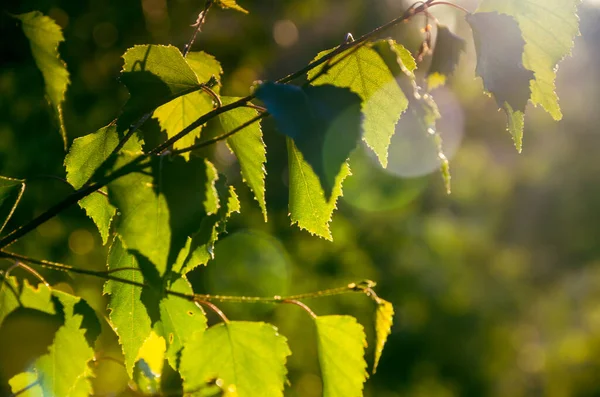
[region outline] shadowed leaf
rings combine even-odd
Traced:
[[[428,89],[433,89],[438,85],[444,84],[447,77],[451,75],[457,67],[460,57],[461,52],[464,52],[466,45],[464,40],[450,31],[449,27],[442,25],[438,25],[436,41],[430,68],[428,72]]]
[[[0,176],[0,234],[10,219],[20,200],[25,189],[25,181],[23,180],[14,179]]]
[[[63,114],[62,105],[65,99],[65,95],[67,87],[70,82],[66,65],[62,60],[58,51],[58,46],[64,39],[60,26],[47,16],[45,16],[38,11],[31,12],[14,16],[21,21],[24,34],[28,38],[34,59],[44,78],[46,95],[56,115],[65,149],[67,148],[67,137],[63,119]]]

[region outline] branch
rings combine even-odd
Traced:
[[[88,195],[94,192],[120,177],[125,175],[144,159],[154,155],[160,154],[169,148],[176,142],[194,130],[220,114],[245,105],[256,97],[252,94],[232,103],[216,108],[200,117],[194,122],[177,134],[161,144],[148,153],[141,156],[97,182],[85,186],[28,223],[12,231],[0,240],[0,249],[4,248],[30,232],[56,215]],[[384,31],[398,24],[406,21],[415,15],[426,11],[428,7],[438,4],[445,4],[445,2],[436,3],[431,0],[416,3],[410,7],[399,17],[381,26],[353,41],[345,43],[338,47],[328,54],[303,68],[277,81],[279,84],[284,84],[302,76],[311,70],[328,61],[348,49],[365,42]]]
[[[373,281],[368,280],[357,283],[351,283],[345,286],[318,291],[287,296],[260,297],[244,296],[211,295],[209,294],[188,294],[166,289],[164,293],[168,295],[174,296],[202,304],[209,302],[254,303],[271,304],[297,304],[296,302],[302,300],[320,298],[357,292],[369,295],[375,285]],[[0,258],[7,258],[24,262],[53,270],[81,274],[123,283],[142,288],[149,288],[147,284],[130,280],[112,275],[113,271],[97,271],[73,267],[65,264],[32,258],[22,255],[4,251],[0,251]]]

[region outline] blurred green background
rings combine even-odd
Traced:
[[[540,109],[528,108],[524,152],[518,156],[494,100],[483,95],[481,80],[475,79],[472,41],[450,86],[433,92],[444,117],[439,126],[452,167],[453,195],[447,196],[438,170],[434,150],[412,126],[409,116],[400,123],[391,148],[389,170],[382,170],[363,147],[352,158],[354,174],[345,184],[345,193],[332,224],[334,243],[326,242],[288,225],[285,142],[268,119],[264,124],[268,155],[267,199],[270,222],[264,223],[257,204],[239,177],[234,159],[220,145],[212,155],[220,171],[226,173],[242,198],[242,215],[235,215],[209,266],[194,272],[192,279],[197,292],[255,295],[290,294],[329,288],[368,278],[378,282],[377,292],[396,307],[395,324],[377,373],[367,382],[365,395],[383,397],[524,396],[600,396],[600,164],[596,151],[600,149],[600,50],[600,3],[588,0],[580,8],[582,37],[576,38],[573,56],[560,64],[557,87],[565,117],[557,124]],[[199,0],[20,0],[3,3],[3,11],[18,13],[39,10],[55,19],[63,27],[66,40],[59,48],[72,76],[64,111],[69,140],[96,131],[115,117],[128,95],[118,81],[122,53],[134,44],[170,43],[183,48],[203,2]],[[320,51],[338,45],[350,31],[357,36],[400,14],[408,5],[399,0],[239,0],[251,15],[213,9],[194,48],[214,55],[223,63],[225,95],[247,95],[254,80],[279,78],[305,65]],[[26,222],[69,193],[71,188],[53,177],[64,177],[62,142],[44,97],[43,80],[33,61],[28,44],[14,19],[2,12],[0,22],[0,175],[28,179],[26,194],[6,230]],[[93,225],[81,209],[74,206],[10,247],[15,252],[91,269],[103,269],[107,251]],[[313,397],[321,394],[314,334],[309,316],[296,307],[222,305],[229,318],[271,321],[288,337],[293,354],[289,360],[289,396]],[[0,395],[7,394],[7,380],[44,352],[57,325],[32,316],[12,316],[0,330]],[[348,295],[307,302],[317,314],[353,314],[365,325],[369,338],[368,360],[372,362],[374,303],[362,296]],[[107,303],[101,293],[102,282],[94,278],[42,271],[50,283],[83,296],[103,315]],[[97,361],[96,395],[129,394],[124,368],[112,360]],[[389,34],[416,53],[423,20],[393,29]],[[469,31],[457,10],[439,8],[432,12],[454,31],[468,38]],[[121,357],[115,337],[106,325],[96,347],[102,357]],[[473,11],[477,1],[457,2]],[[158,129],[155,120],[146,129]]]

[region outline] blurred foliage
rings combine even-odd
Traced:
[[[295,293],[324,289],[367,278],[378,281],[377,293],[396,307],[395,324],[376,373],[366,384],[366,395],[382,397],[521,396],[600,396],[600,246],[597,229],[600,219],[600,164],[594,152],[599,147],[600,53],[600,9],[587,2],[580,9],[582,36],[576,40],[573,58],[565,61],[558,74],[557,87],[565,119],[556,125],[541,109],[528,108],[524,154],[517,155],[493,100],[481,95],[482,81],[474,79],[473,42],[468,43],[468,56],[463,56],[449,87],[434,91],[442,116],[438,126],[453,167],[453,194],[447,196],[437,169],[436,151],[411,129],[410,117],[402,120],[392,141],[389,170],[382,170],[366,149],[353,155],[354,171],[332,223],[333,243],[321,240],[289,226],[287,203],[287,163],[284,138],[273,134],[273,120],[266,120],[268,224],[251,192],[240,181],[235,164],[224,146],[215,148],[216,165],[238,187],[244,216],[234,215],[226,237],[215,246],[216,259],[193,273],[192,280],[196,292],[256,294]],[[182,49],[203,2],[196,0],[143,0],[126,2],[113,0],[24,0],[4,5],[4,10],[15,14],[38,9],[62,25],[66,41],[59,48],[72,80],[63,109],[68,142],[106,125],[118,113],[127,96],[117,79],[125,50],[135,44],[170,43]],[[247,0],[239,2],[251,15],[213,9],[194,47],[213,55],[223,63],[223,95],[246,95],[254,80],[278,78],[309,62],[318,52],[340,43],[349,30],[359,35],[397,15],[407,6],[400,1],[318,0]],[[65,178],[64,153],[57,125],[44,98],[43,76],[37,70],[26,39],[13,19],[3,12],[0,20],[0,175],[29,180],[23,200],[5,229],[9,230],[32,218],[70,192],[70,187],[55,178]],[[15,252],[97,270],[105,268],[107,248],[82,209],[74,206],[10,247]],[[320,396],[315,330],[305,312],[290,306],[243,306],[231,304],[221,307],[233,320],[253,319],[273,322],[290,341],[288,396]],[[43,316],[21,313],[10,318],[0,330],[0,394],[7,394],[7,379],[24,370],[49,347],[57,324]],[[96,394],[128,393],[126,370],[116,361],[123,360],[114,334],[105,324],[96,348],[104,353],[95,364],[97,375],[93,382]],[[373,340],[373,302],[363,297],[350,295],[308,302],[316,314],[353,314],[365,325],[368,340]],[[100,279],[42,271],[48,281],[85,298],[100,313],[107,313]],[[420,21],[397,28],[390,34],[414,53],[418,50]],[[455,10],[440,10],[433,14],[463,37],[468,28]],[[476,1],[463,1],[464,6],[474,10]],[[423,74],[430,58],[418,66]],[[15,276],[30,277],[16,269]]]

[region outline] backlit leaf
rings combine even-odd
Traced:
[[[153,329],[148,337],[147,337],[139,351],[133,373],[133,379],[139,390],[146,394],[154,395],[160,393],[161,386],[160,382],[165,360],[166,343],[163,337],[158,335]]]
[[[159,275],[163,275],[175,262],[181,249],[185,246],[187,239],[197,231],[205,217],[216,213],[219,208],[218,196],[215,186],[217,175],[216,169],[207,159],[193,158],[187,163],[180,155],[171,158],[163,157],[152,159],[146,171],[132,173],[118,179],[109,185],[110,202],[117,207],[121,214],[115,229],[121,236],[127,248],[138,252],[155,265]]]
[[[364,352],[366,344],[366,338],[363,327],[353,317],[337,315],[333,316],[323,316],[315,318],[318,341],[318,353],[323,383],[323,397],[337,397],[362,396],[363,385],[367,377],[366,364],[364,357]]]
[[[128,126],[147,113],[151,112],[160,106],[180,96],[198,90],[199,84],[197,76],[185,60],[179,49],[173,46],[151,45],[137,45],[127,50],[123,56],[124,64],[120,79],[128,88],[130,97],[124,108],[123,113],[119,118],[119,123]]]
[[[467,20],[472,27],[477,55],[477,74],[482,77],[485,89],[494,95],[499,107],[506,110],[509,121],[509,125],[515,114],[523,114],[531,93],[530,82],[534,77],[534,73],[524,67],[522,62],[525,43],[518,25],[514,18],[508,15],[492,12],[488,13],[479,13],[468,15]],[[510,129],[518,151],[522,150],[523,123],[513,125]]]
[[[359,141],[361,134],[362,115],[360,109],[360,97],[346,88],[340,88],[331,85],[300,87],[274,83],[265,83],[260,86],[256,92],[257,98],[264,102],[269,112],[275,119],[279,131],[293,140],[296,148],[301,152],[304,159],[310,166],[320,181],[327,200],[331,197],[336,178]]]
[[[36,373],[28,372],[24,372],[18,374],[14,376],[9,380],[9,384],[11,388],[12,393],[21,397],[43,397],[43,390],[41,386],[38,382],[38,376]]]
[[[304,159],[302,154],[296,147],[292,139],[288,138],[287,143],[289,175],[289,211],[292,223],[309,232],[331,241],[332,237],[329,225],[334,211],[337,207],[337,200],[342,194],[342,184],[344,180],[350,173],[349,165],[344,164],[340,172],[336,177],[333,190],[330,198],[326,199],[318,178],[310,166]]]
[[[37,11],[27,13],[14,16],[21,21],[24,34],[28,38],[34,59],[44,78],[46,95],[48,100],[56,114],[64,144],[65,150],[67,147],[67,137],[63,119],[63,114],[62,105],[65,99],[65,93],[70,82],[66,65],[62,60],[58,51],[58,46],[64,39],[60,26],[52,19]]]
[[[453,73],[459,61],[461,53],[465,51],[466,44],[464,40],[450,31],[448,27],[444,25],[438,25],[436,41],[430,68],[428,72],[428,89],[433,89],[438,85],[444,84],[447,77]]]
[[[253,192],[263,213],[265,220],[267,220],[267,213],[265,197],[265,183],[266,171],[265,167],[266,159],[266,149],[263,139],[260,122],[257,122],[227,138],[227,144],[236,156],[240,165],[242,175],[245,181]],[[224,132],[228,132],[245,123],[257,116],[258,112],[254,109],[241,107],[219,115],[219,120]],[[225,105],[234,102],[240,98],[232,97],[225,97],[221,99]]]
[[[230,8],[234,10],[239,11],[246,14],[249,12],[237,4],[238,3],[234,0],[216,0],[216,2],[220,7],[225,8],[225,9]]]
[[[387,339],[391,332],[391,328],[393,323],[394,309],[391,303],[382,299],[380,299],[377,306],[375,323],[376,329],[376,339],[375,356],[373,368],[373,374],[375,374]]]
[[[197,91],[179,97],[161,106],[154,111],[154,117],[158,119],[162,130],[166,131],[168,138],[173,137],[206,113],[210,112],[214,107],[213,99],[210,95],[203,91]],[[193,71],[197,75],[197,84],[206,83],[212,76],[219,77],[222,72],[220,64],[210,55],[203,52],[193,52],[188,54],[186,60]],[[188,147],[194,144],[195,140],[200,136],[202,126],[200,126],[173,144],[173,148],[178,149]],[[189,158],[189,152],[182,155],[187,159]]]
[[[49,348],[49,352],[36,360],[32,367],[31,372],[20,374],[10,380],[11,385],[24,383],[36,379],[39,384],[30,390],[32,396],[40,396],[34,392],[41,390],[45,396],[85,397],[92,394],[92,387],[89,379],[93,374],[88,364],[94,357],[94,352],[88,343],[85,334],[85,328],[81,325],[84,318],[81,314],[75,314],[73,308],[65,307],[65,322],[56,333],[52,344]]]
[[[85,136],[75,139],[64,161],[67,174],[67,180],[75,189],[79,189],[89,180],[117,146],[120,140],[116,124],[113,123]],[[79,201],[79,205],[85,210],[87,214],[94,222],[98,228],[105,245],[108,240],[109,230],[112,219],[117,210],[110,204],[106,195],[106,189],[102,189],[104,193],[98,192],[92,194]],[[141,151],[141,143],[137,137],[133,136],[122,150]]]
[[[51,289],[41,282],[37,287],[32,287],[25,278],[20,286],[16,278],[12,276],[5,278],[4,274],[0,274],[0,326],[8,315],[15,310],[20,307],[38,310],[50,314],[55,314],[54,304],[51,300]]]
[[[117,335],[124,354],[125,366],[130,377],[132,376],[133,367],[140,349],[152,330],[150,317],[141,299],[142,288],[119,282],[110,280],[105,283],[103,292],[110,295],[108,307],[110,320]],[[140,283],[145,281],[139,269],[138,263],[135,257],[127,251],[120,238],[116,236],[109,251],[108,262],[108,269],[115,276]],[[115,272],[118,268],[123,270]]]
[[[164,336],[167,342],[167,358],[170,364],[174,369],[178,369],[178,357],[182,349],[195,332],[205,330],[208,322],[202,309],[192,302],[177,296],[168,295],[160,301],[160,313]],[[187,294],[193,294],[192,287],[186,279],[182,277],[172,283],[168,289]]]
[[[335,57],[323,66],[318,67],[309,72],[308,76],[310,80],[322,72],[323,68],[330,68],[312,84],[316,85],[330,84],[340,87],[348,88],[360,96],[362,100],[362,111],[365,117],[363,126],[364,130],[363,139],[376,154],[381,164],[386,168],[388,161],[388,148],[395,130],[395,126],[408,105],[408,101],[405,95],[395,82],[395,78],[377,52],[369,46],[364,46],[357,50],[351,49]],[[333,50],[328,50],[318,54],[315,60],[326,55]]]
[[[25,189],[25,181],[0,176],[0,234],[10,219],[20,200]]]
[[[283,396],[283,390],[287,372],[285,365],[287,356],[291,354],[285,337],[279,335],[276,328],[269,324],[257,322],[239,322],[235,321],[216,325],[203,332],[196,332],[185,347],[182,354],[180,371],[184,381],[184,391],[191,392],[203,387],[209,381],[216,378],[221,379],[227,388],[234,386],[239,397]]]
[[[513,16],[517,21],[526,44],[523,59],[524,67],[535,72],[535,79],[531,81],[531,100],[536,105],[541,105],[556,120],[560,120],[562,116],[555,87],[557,64],[572,51],[574,37],[579,35],[579,21],[575,10],[582,0],[483,0],[476,12],[486,12],[495,11]],[[520,109],[513,106],[514,110],[518,112]]]

